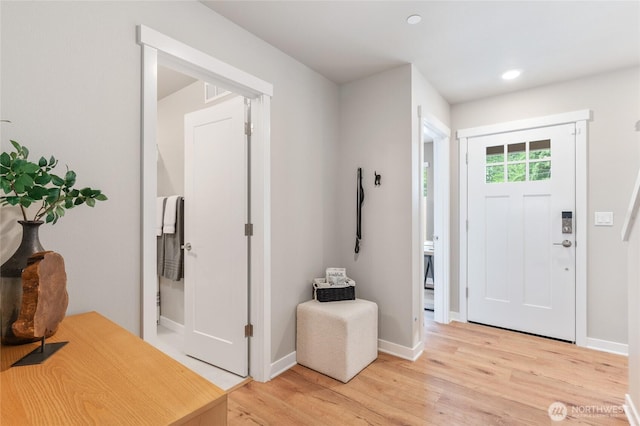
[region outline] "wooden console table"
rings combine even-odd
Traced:
[[[1,346],[0,351],[1,362],[0,377],[0,424],[4,426],[25,425],[227,425],[227,394],[211,383],[124,329],[95,312],[65,317],[58,331],[49,341],[66,341],[70,342],[41,365],[10,367],[14,362],[37,347],[37,343],[18,346]]]

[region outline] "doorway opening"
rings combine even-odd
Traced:
[[[466,236],[468,246],[467,259],[467,319],[471,321],[571,341],[575,340],[575,261],[576,239],[583,237],[575,232],[574,220],[577,216],[575,209],[575,123],[558,125],[469,138],[467,147],[468,167],[467,219],[469,224]]]
[[[434,159],[433,140],[425,134],[425,140],[423,143],[423,162],[422,179],[423,189],[422,206],[425,213],[425,226],[423,227],[422,238],[424,242],[424,301],[425,319],[435,320],[435,310],[434,293],[436,284],[433,261],[434,257],[434,245],[433,241],[434,231],[434,178],[433,174],[434,166]]]
[[[419,106],[418,113],[420,126],[416,165],[416,196],[419,200],[416,231],[414,235],[414,255],[420,272],[416,276],[416,320],[423,319],[419,321],[420,340],[424,334],[424,324],[425,312],[435,321],[441,323],[449,323],[449,252],[450,248],[449,235],[449,161],[450,150],[449,143],[450,130],[434,116],[425,112]],[[432,296],[433,311],[425,311],[425,296]],[[429,163],[429,167],[425,167],[425,163]],[[425,179],[425,169],[427,174]]]
[[[156,144],[157,136],[157,80],[158,64],[167,67],[189,76],[243,96],[249,100],[253,125],[252,142],[252,161],[250,165],[250,184],[253,189],[250,195],[252,224],[254,229],[250,251],[251,262],[248,271],[251,278],[249,293],[249,320],[254,332],[249,338],[249,373],[254,380],[264,382],[269,380],[270,370],[270,233],[270,186],[269,145],[270,103],[273,90],[272,85],[178,41],[140,24],[137,28],[138,42],[142,47],[142,73],[141,196],[141,225],[142,289],[141,296],[142,318],[141,336],[150,343],[156,345],[158,341],[157,320],[157,296],[158,276],[157,272],[156,207],[158,178],[157,167],[158,152]]]
[[[470,244],[469,230],[473,218],[469,216],[470,204],[469,200],[472,176],[469,171],[472,164],[472,156],[469,152],[472,139],[485,137],[489,135],[502,135],[512,132],[541,129],[568,124],[575,126],[575,162],[574,166],[575,192],[575,213],[573,217],[573,231],[576,235],[575,246],[575,341],[577,346],[587,346],[586,328],[587,324],[586,306],[587,282],[586,276],[587,268],[587,144],[587,121],[592,117],[589,109],[572,112],[464,129],[458,130],[460,175],[460,229],[459,312],[460,320],[464,322],[469,321],[469,297],[470,251],[473,249]],[[569,248],[561,242],[557,247],[554,240],[554,247]],[[494,211],[503,214],[504,209],[500,208]],[[489,152],[485,151],[485,155],[493,155],[492,148]],[[484,180],[489,175],[484,174]],[[505,163],[509,163],[508,156]]]
[[[214,256],[211,260],[193,270],[198,254],[202,257],[205,251],[211,251],[216,242],[229,247],[234,239],[243,239],[230,234],[230,240],[223,241],[219,238],[208,238],[220,220],[221,211],[229,210],[229,206],[214,208],[209,219],[217,219],[213,222],[198,223],[197,206],[206,205],[208,198],[222,199],[215,189],[225,191],[233,185],[228,178],[222,184],[205,172],[193,175],[196,171],[192,161],[185,156],[187,140],[185,136],[186,118],[192,113],[210,108],[225,108],[224,104],[232,99],[242,103],[244,99],[233,93],[226,91],[162,65],[158,65],[157,144],[157,191],[159,212],[156,225],[158,244],[158,322],[157,326],[158,348],[208,379],[223,389],[229,389],[243,381],[247,366],[247,348],[237,348],[233,364],[221,356],[220,352],[204,351],[194,344],[194,318],[199,310],[205,309],[201,316],[209,314],[208,323],[217,325],[208,333],[233,335],[233,322],[216,320],[224,314],[210,306],[223,298],[220,291],[215,298],[200,296],[202,300],[210,300],[200,307],[185,295],[193,295],[198,280],[193,272],[212,268],[218,257]],[[230,164],[230,155],[224,142],[208,139],[203,148],[207,151],[205,168],[222,170],[212,165],[217,157]],[[219,275],[227,268],[219,267],[207,272],[209,279],[205,288],[200,284],[198,291],[215,291]],[[186,188],[191,181],[203,181],[207,189],[205,195]],[[245,301],[235,308],[236,316],[241,315],[242,327],[246,322],[246,296]],[[246,199],[245,179],[239,175],[240,181],[237,190]],[[245,212],[237,211],[232,214],[238,216],[235,220],[245,223]],[[233,140],[245,138],[243,129],[238,129]],[[245,159],[234,165],[235,169],[244,170]],[[238,363],[242,364],[240,376],[230,373],[232,369],[238,370]],[[191,269],[189,281],[185,280],[185,270]],[[244,113],[241,108],[239,120],[243,121]],[[242,293],[242,286],[232,286]],[[241,341],[236,343],[243,347],[246,343]],[[187,249],[175,250],[178,245]],[[197,235],[193,234],[193,229],[198,229]],[[243,278],[236,274],[233,279]]]

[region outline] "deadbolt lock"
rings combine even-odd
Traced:
[[[573,232],[573,225],[572,212],[570,211],[563,211],[562,214],[562,233],[565,234],[572,234]]]

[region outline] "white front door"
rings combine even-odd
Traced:
[[[468,138],[468,320],[575,342],[575,124],[566,124],[557,126]]]
[[[247,145],[244,131],[245,115],[244,98],[237,97],[221,104],[185,115],[185,341],[185,351],[189,355],[239,375],[248,376],[248,342],[244,332],[248,317],[248,249],[245,228],[247,221]]]

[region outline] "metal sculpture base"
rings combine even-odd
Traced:
[[[51,343],[45,344],[45,337],[42,337],[40,346],[19,360],[12,364],[12,367],[17,366],[37,365],[42,363],[64,346],[69,342],[63,342]]]

